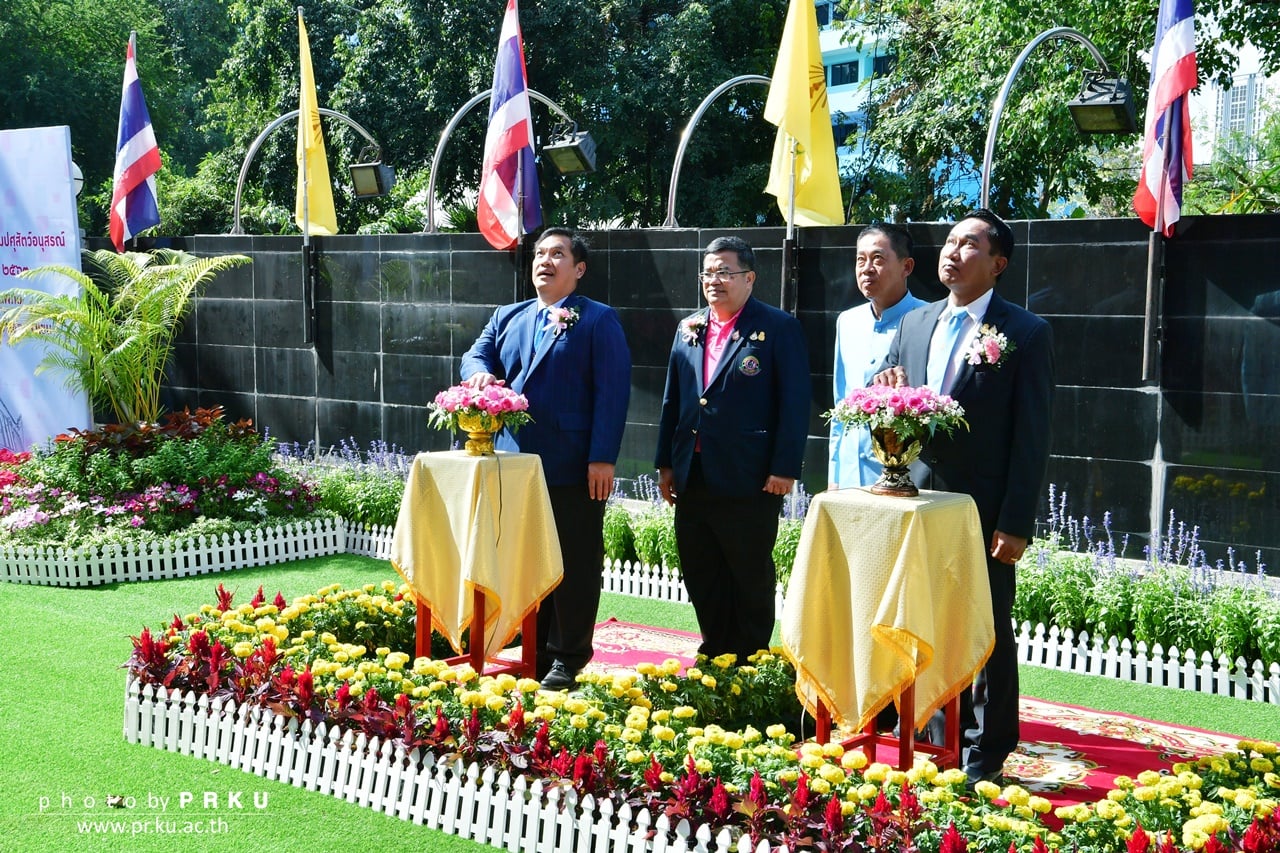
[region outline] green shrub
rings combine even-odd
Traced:
[[[643,565],[658,566],[665,564],[670,569],[679,569],[679,559],[675,546],[674,521],[674,509],[668,505],[662,504],[652,506],[634,515],[632,519],[632,529],[634,536],[634,547],[637,558]]]
[[[624,506],[611,501],[606,508],[604,520],[604,537],[605,555],[608,560],[618,562],[635,561],[637,557],[635,547],[635,537],[631,527],[631,514]]]
[[[320,506],[350,521],[373,526],[395,526],[405,487],[404,477],[396,471],[383,468],[361,467],[346,465],[317,465],[313,471],[315,478],[314,492],[318,497]]]
[[[772,554],[776,569],[776,574],[784,589],[788,583],[795,561],[796,553],[803,529],[804,523],[803,518],[785,518],[780,520],[778,531]]]

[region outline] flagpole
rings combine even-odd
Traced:
[[[795,237],[797,143],[795,137],[790,137],[790,159],[787,224],[786,235],[784,239],[780,291],[780,307],[793,314],[795,309],[795,258],[796,254]]]
[[[1177,100],[1166,110],[1161,142],[1161,169],[1156,198],[1153,230],[1149,235],[1143,355],[1141,381],[1149,383],[1158,383],[1160,377],[1161,347],[1163,335],[1161,324],[1163,301],[1165,230],[1164,195],[1169,173],[1170,143],[1173,110],[1179,107]]]
[[[308,150],[305,139],[299,139],[299,146],[302,152],[302,233],[303,239],[302,248],[303,270],[303,310],[304,314],[303,333],[303,343],[314,343],[314,284],[312,272],[313,262],[309,223],[309,173]],[[304,20],[303,8],[300,4],[296,9],[300,24]],[[302,114],[299,121],[310,121],[310,117]],[[303,133],[300,124],[299,133]]]

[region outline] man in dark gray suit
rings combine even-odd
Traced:
[[[964,737],[964,767],[971,782],[999,779],[1005,758],[1016,748],[1019,739],[1017,651],[1011,616],[1015,590],[1014,566],[1034,532],[1035,510],[1047,470],[1054,377],[1051,328],[1044,320],[993,293],[997,280],[1007,267],[1015,247],[1011,228],[987,209],[968,212],[952,229],[941,251],[937,274],[951,296],[906,315],[875,383],[895,386],[928,384],[937,392],[948,393],[963,406],[970,429],[933,437],[912,470],[919,487],[970,494],[975,502],[989,549],[988,568],[996,635],[993,654],[970,690],[961,693],[961,721]]]

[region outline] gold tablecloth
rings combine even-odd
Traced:
[[[431,608],[433,626],[461,653],[461,633],[472,621],[474,587],[485,592],[484,646],[486,658],[499,652],[519,630],[523,617],[560,582],[563,574],[562,557],[540,459],[537,455],[501,452],[488,456],[471,456],[462,451],[418,453],[409,476],[393,537],[390,559],[394,568]]]
[[[864,489],[845,489],[818,494],[809,508],[784,604],[781,632],[784,649],[797,668],[797,694],[811,714],[823,700],[837,723],[861,729],[914,679],[918,728],[971,681],[989,656],[995,637],[980,522],[975,505],[968,495],[923,491],[915,498],[877,496]]]

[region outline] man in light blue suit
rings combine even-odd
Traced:
[[[772,555],[782,501],[800,475],[808,425],[811,391],[806,340],[798,319],[751,296],[756,274],[753,249],[738,237],[721,237],[708,244],[699,278],[709,307],[685,319],[679,324],[669,359],[656,454],[660,490],[665,500],[675,505],[675,530],[684,581],[703,637],[698,651],[709,656],[733,652],[740,660],[769,645],[774,625],[776,575]]]
[[[614,471],[622,440],[630,394],[630,355],[618,315],[612,308],[576,293],[578,282],[585,273],[588,249],[584,240],[567,228],[548,228],[536,243],[531,275],[538,297],[497,309],[460,364],[463,382],[478,388],[499,381],[528,398],[531,421],[514,436],[504,430],[494,443],[498,449],[536,454],[541,457],[564,561],[564,576],[559,586],[540,606],[538,617],[538,674],[545,689],[563,689],[573,686],[577,674],[593,655],[592,638],[600,594],[604,552],[603,521],[606,501],[613,489]]]

